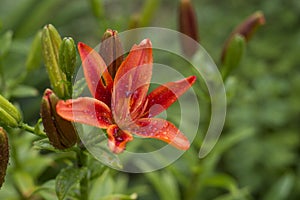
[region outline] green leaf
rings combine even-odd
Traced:
[[[38,140],[33,143],[34,148],[37,150],[47,150],[55,152],[68,152],[72,150],[74,150],[74,148],[65,149],[63,150],[56,149],[55,147],[51,145],[48,138],[43,138],[45,139]]]
[[[161,200],[168,200],[170,199],[175,200],[179,200],[180,198],[177,181],[176,181],[174,176],[167,171],[163,171],[162,173],[155,172],[147,173],[146,176],[148,178],[155,188],[160,197]]]
[[[85,78],[82,78],[78,80],[74,83],[73,88],[73,90],[72,97],[75,98],[79,97],[83,92],[86,87],[87,87],[87,82],[86,84]]]
[[[216,174],[206,179],[205,184],[206,185],[214,187],[218,187],[226,189],[229,191],[234,190],[238,187],[237,186],[236,182],[233,178],[226,174]]]
[[[52,180],[45,182],[42,186],[38,187],[34,192],[34,194],[38,194],[38,195],[42,196],[43,199],[47,200],[51,200],[56,199],[55,186],[55,180]]]
[[[33,176],[30,174],[26,172],[22,171],[14,171],[13,177],[16,185],[17,187],[24,196],[29,196],[34,191],[36,187],[34,183]]]
[[[59,200],[62,200],[66,196],[68,192],[71,188],[73,186],[77,183],[78,183],[83,179],[87,172],[87,170],[86,168],[82,168],[80,169],[72,167],[69,167],[62,170],[61,171],[56,178],[56,193]]]
[[[12,41],[13,32],[12,31],[8,31],[6,32],[1,36],[0,37],[0,42],[1,46],[0,51],[0,57],[4,56],[8,51],[11,45]]]
[[[106,169],[103,174],[100,176],[93,182],[92,187],[89,193],[89,199],[91,200],[100,199],[105,196],[111,195],[113,193],[114,187],[114,183],[109,173],[109,169]]]
[[[103,200],[133,200],[137,199],[138,195],[135,193],[134,193],[130,195],[119,194],[115,194],[103,197],[103,198],[100,199]]]
[[[41,43],[42,31],[38,31],[38,32],[35,36],[28,54],[26,62],[26,67],[27,71],[31,71],[36,69],[40,67],[42,62],[42,45]]]
[[[289,199],[291,192],[295,182],[294,174],[288,173],[284,175],[276,182],[275,182],[271,188],[267,193],[264,198],[264,200],[285,200]]]
[[[37,96],[39,92],[38,91],[36,88],[30,86],[22,85],[18,85],[13,91],[12,89],[10,96],[11,94],[11,97],[23,98],[26,97],[33,97]]]

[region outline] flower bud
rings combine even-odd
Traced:
[[[64,38],[60,46],[59,51],[59,65],[61,69],[66,75],[69,82],[71,82],[72,77],[75,69],[76,61],[76,49],[74,41],[71,37],[67,37],[65,38]]]
[[[1,126],[0,129],[0,162],[0,189],[4,181],[9,158],[9,146],[8,141],[7,134],[3,128]]]
[[[114,78],[115,75],[117,71],[123,60],[123,48],[120,40],[118,36],[118,32],[114,30],[108,29],[104,34],[102,38],[102,42],[100,46],[99,52],[101,56],[105,62],[108,67],[108,71],[113,78]]]
[[[61,70],[59,66],[59,48],[62,42],[61,38],[59,34],[53,25],[49,24],[44,27],[42,33],[42,51],[44,60],[48,73],[51,85],[54,91],[60,98],[64,98],[67,96],[67,92],[66,77],[64,73]]]
[[[21,115],[17,108],[12,104],[5,98],[1,95],[0,96],[0,124],[6,125],[12,127],[17,127],[22,120]]]
[[[222,52],[221,61],[224,62],[225,56],[227,49],[228,46],[231,41],[236,34],[239,34],[244,37],[246,42],[248,42],[250,38],[251,38],[258,28],[264,24],[265,24],[265,20],[264,16],[262,12],[256,12],[250,16],[234,29],[234,30],[230,35],[225,44]]]
[[[237,34],[233,36],[233,37],[230,41],[227,48],[223,63],[222,72],[222,74],[223,78],[227,77],[230,72],[238,66],[243,55],[245,48],[245,43],[246,45],[245,38],[239,34]]]
[[[48,137],[50,142],[55,148],[60,149],[64,149],[72,147],[77,141],[77,136],[76,132],[72,123],[62,118],[57,114],[56,109],[56,105],[59,99],[58,98],[50,89],[46,89],[42,100],[40,113],[42,118],[43,126],[44,124],[44,129]]]
[[[198,31],[197,20],[196,14],[190,1],[191,0],[182,0],[180,1],[179,14],[179,31],[184,34],[192,38],[194,40],[188,40],[183,37],[179,38],[181,39],[181,43],[182,49],[184,54],[190,57],[192,57],[196,51],[197,51],[198,47],[195,41],[199,41]]]

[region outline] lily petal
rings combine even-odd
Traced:
[[[134,139],[133,138],[131,134],[125,131],[121,130],[116,124],[109,126],[107,130],[108,138],[108,145],[112,152],[116,153],[120,153],[123,152],[126,146],[127,142],[128,142]]]
[[[82,123],[85,124],[98,127],[101,128],[108,128],[112,123],[112,115],[110,110],[108,106],[99,100],[87,97],[80,97],[82,98],[72,99],[65,101],[61,100],[57,103],[56,108],[57,113],[63,118],[69,121]]]
[[[147,98],[148,98],[148,104],[143,116],[148,117],[153,117],[157,115],[168,108],[170,106],[183,94],[193,85],[196,80],[196,76],[189,76],[191,77],[174,82],[169,82],[157,88],[150,93]]]
[[[126,59],[123,62],[119,68],[116,74],[114,82],[114,86],[112,98],[112,109],[113,115],[115,120],[118,125],[123,124],[127,124],[130,122],[124,122],[125,119],[133,120],[138,116],[131,116],[130,113],[137,113],[137,111],[143,109],[147,94],[152,74],[152,47],[151,43],[149,39],[145,39],[138,45],[134,45]]]
[[[147,138],[153,138],[161,140],[170,144],[177,148],[182,150],[186,150],[188,149],[190,145],[189,141],[177,127],[167,120],[155,118],[142,118],[135,121],[135,124],[133,124],[128,127],[128,131],[139,136]]]
[[[113,85],[113,80],[108,71],[105,63],[102,58],[95,50],[83,43],[78,43],[78,49],[81,57],[85,78],[90,91],[93,96],[94,97],[108,105],[112,104],[111,103],[111,93]]]

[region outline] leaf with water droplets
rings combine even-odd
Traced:
[[[59,200],[63,200],[66,195],[71,188],[73,186],[81,180],[83,179],[87,172],[87,169],[85,168],[78,169],[78,168],[69,167],[67,168],[61,170],[61,171],[56,178],[56,193]]]

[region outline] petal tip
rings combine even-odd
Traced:
[[[145,38],[147,39],[142,40],[139,45],[140,46],[148,48],[151,48],[152,44],[150,40],[151,39]]]
[[[196,76],[191,76],[187,78],[188,81],[191,85],[194,84],[197,78]]]

